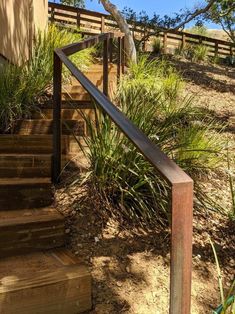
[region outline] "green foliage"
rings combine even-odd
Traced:
[[[62,4],[71,6],[79,8],[85,8],[85,0],[60,0],[61,5]]]
[[[195,45],[192,50],[192,60],[196,62],[207,61],[208,51],[209,50],[207,46],[202,44],[200,45]]]
[[[210,10],[205,16],[206,19],[211,21],[221,26],[228,36],[234,43],[235,41],[235,7],[234,0],[219,0],[215,1]]]
[[[181,56],[185,57],[185,58],[195,62],[206,62],[208,59],[208,52],[209,50],[207,46],[202,44],[188,44],[183,48],[181,44],[175,51],[175,55],[177,56]]]
[[[219,290],[220,290],[221,305],[214,311],[213,310],[213,314],[234,314],[235,312],[235,279],[232,283],[226,297],[225,294],[223,286],[223,280],[219,263],[218,257],[216,252],[215,247],[211,240],[210,241],[210,242],[213,252],[215,258],[217,271],[218,277]]]
[[[163,60],[154,60],[150,61],[145,57],[141,57],[136,65],[131,63],[129,73],[121,80],[116,97],[116,101],[121,111],[159,147],[171,158],[175,160],[185,171],[197,180],[197,175],[203,176],[210,170],[219,166],[220,158],[220,152],[223,146],[217,135],[211,132],[212,122],[208,125],[198,121],[202,118],[193,107],[193,99],[189,97],[183,97],[182,92],[184,84],[180,76],[170,64]],[[108,116],[97,110],[95,119],[91,121],[85,117],[88,127],[89,137],[84,138],[89,150],[85,153],[90,161],[89,181],[100,197],[113,207],[118,208],[119,212],[130,218],[142,218],[149,221],[156,219],[162,223],[166,223],[170,216],[168,209],[169,193],[169,188],[164,180],[160,178],[153,168],[110,120]]]
[[[235,169],[233,169],[232,165],[235,165],[235,159],[234,157],[232,158],[229,153],[229,149],[227,146],[227,164],[228,174],[230,190],[231,198],[232,207],[231,208],[231,216],[234,220],[235,218]]]
[[[24,116],[29,116],[31,111],[35,108],[40,98],[52,84],[53,68],[53,54],[54,48],[63,46],[67,44],[81,40],[81,35],[78,33],[73,33],[64,29],[60,29],[53,25],[51,25],[46,33],[38,33],[34,46],[31,59],[26,63],[20,66],[8,65],[1,67],[0,80],[0,132],[7,132],[14,125],[14,121],[23,117]],[[86,50],[79,53],[72,57],[72,60],[79,68],[84,69],[89,65],[92,59],[91,54],[93,50]],[[65,77],[68,77],[68,72],[65,72]]]
[[[208,32],[206,27],[203,25],[196,25],[186,31],[189,33],[194,34],[202,36],[208,36]]]
[[[153,40],[152,45],[152,49],[154,53],[159,54],[161,52],[162,48],[162,43],[160,38],[159,37],[155,37]]]

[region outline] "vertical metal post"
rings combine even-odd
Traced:
[[[126,36],[122,37],[121,42],[122,43],[121,46],[121,53],[122,51],[121,56],[122,72],[123,75],[125,72],[125,37]]]
[[[104,40],[103,49],[103,92],[107,97],[108,95],[108,86],[109,82],[108,81],[108,63],[109,45],[109,38],[108,38]]]
[[[109,62],[112,63],[113,61],[113,38],[110,38],[109,41]]]
[[[54,51],[54,57],[53,80],[53,145],[52,168],[52,182],[55,184],[59,182],[59,179],[61,171],[61,134],[62,130],[61,125],[61,99],[62,77],[62,63],[60,59],[56,53]]]
[[[170,292],[170,314],[190,314],[191,298],[191,284],[192,262],[192,223],[193,201],[193,182],[186,183],[181,183],[173,185],[172,190],[172,220],[171,243],[171,259]]]
[[[122,42],[121,37],[118,37],[118,45],[117,60],[117,80],[119,83],[121,75],[121,71],[122,55]]]

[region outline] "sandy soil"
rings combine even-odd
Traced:
[[[126,224],[108,216],[104,216],[103,211],[97,203],[93,195],[89,195],[86,188],[68,187],[63,186],[57,190],[57,199],[58,209],[67,216],[68,247],[90,267],[93,279],[93,310],[89,313],[105,314],[118,313],[141,314],[163,314],[168,313],[169,281],[169,233],[159,227],[155,229],[144,228],[140,229],[130,224]],[[228,288],[235,275],[235,224],[225,216],[207,211],[194,211],[193,269],[192,314],[210,313],[220,303],[216,269],[212,251],[208,239],[209,235],[216,247],[223,271],[225,288]],[[184,61],[176,61],[176,66],[182,73],[187,82],[187,91],[195,95],[198,99],[197,104],[202,106],[220,120],[229,122],[222,136],[228,136],[234,143],[235,124],[232,120],[235,115],[235,70],[230,68],[195,64]],[[225,206],[231,206],[226,176],[222,176],[216,186],[214,181],[210,188],[208,181],[206,184]]]

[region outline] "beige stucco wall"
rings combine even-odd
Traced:
[[[32,48],[33,39],[37,30],[38,29],[43,30],[47,26],[47,22],[48,0],[0,0],[0,54],[7,58],[11,63],[18,64],[28,59]]]

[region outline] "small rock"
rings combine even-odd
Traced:
[[[130,273],[130,267],[128,265],[126,268],[126,272],[129,273]]]
[[[70,231],[71,231],[68,227],[65,231],[66,234],[70,233]]]
[[[77,251],[73,254],[78,255],[79,253],[79,251]]]
[[[100,241],[98,237],[95,237],[94,239],[96,244],[97,243]]]
[[[118,287],[122,287],[122,283],[118,281],[117,280],[117,285]]]

